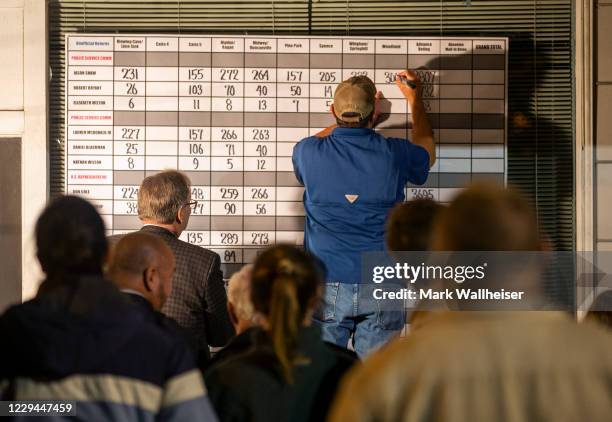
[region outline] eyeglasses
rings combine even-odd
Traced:
[[[193,200],[188,202],[183,206],[188,206],[192,209],[190,210],[195,210],[197,208],[198,202],[197,200]]]

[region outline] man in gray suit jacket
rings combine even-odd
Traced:
[[[209,357],[209,346],[217,347],[224,346],[235,333],[227,312],[227,297],[220,265],[220,257],[215,252],[180,240],[179,236],[186,229],[192,209],[198,203],[191,200],[190,181],[187,176],[177,171],[163,171],[144,179],[138,191],[138,213],[143,225],[140,231],[158,236],[166,241],[173,253],[176,261],[176,266],[172,281],[172,289],[170,295],[162,308],[162,312],[173,319],[186,330],[192,347],[197,355],[201,367]]]

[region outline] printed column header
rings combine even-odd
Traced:
[[[376,41],[376,54],[408,54],[408,40],[394,40],[396,39],[388,40],[380,39]]]
[[[502,55],[506,53],[506,44],[504,40],[473,40],[474,54],[498,54]]]
[[[309,53],[309,39],[278,39],[278,53]]]
[[[343,43],[343,54],[374,54],[375,50],[375,44],[374,40],[366,39],[345,39]]]
[[[113,51],[113,37],[90,37],[70,36],[68,39],[69,47],[69,51]]]
[[[178,38],[172,37],[162,37],[164,38],[156,37],[147,37],[146,41],[147,47],[146,45],[147,51],[158,52],[177,52],[179,47],[178,44]]]
[[[276,53],[277,49],[277,39],[256,38],[251,39],[245,39],[245,53]]]
[[[453,55],[470,54],[472,53],[472,40],[441,40],[441,54]]]
[[[408,41],[408,53],[412,55],[419,55],[417,54],[426,55],[435,55],[440,54],[440,40],[417,39],[413,39]]]
[[[146,48],[145,41],[145,37],[115,37],[115,51],[139,51],[144,52]]]
[[[244,38],[212,38],[212,51],[215,53],[225,53],[223,52],[232,53],[240,53],[244,52]]]
[[[212,48],[212,42],[210,38],[202,37],[194,38],[188,37],[180,37],[179,40],[179,52],[211,52]]]
[[[327,54],[342,54],[342,40],[338,39],[310,39],[310,53]]]

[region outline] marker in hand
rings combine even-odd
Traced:
[[[408,79],[406,76],[399,74],[398,75],[400,82],[408,86],[413,89],[416,89],[417,85],[415,81]]]

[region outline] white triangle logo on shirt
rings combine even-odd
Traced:
[[[345,198],[351,203],[353,203],[358,199],[359,195],[357,195],[345,194]]]

